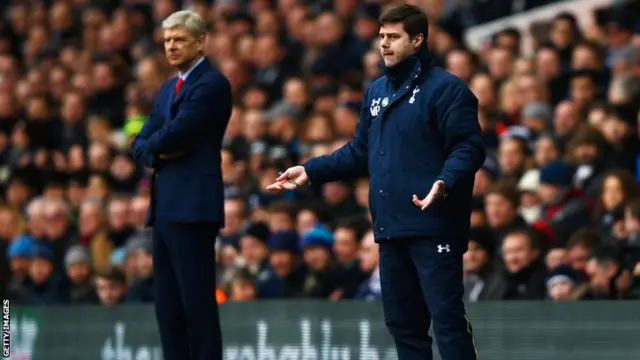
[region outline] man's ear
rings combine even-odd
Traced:
[[[413,39],[413,44],[415,48],[417,48],[421,47],[424,42],[424,36],[422,33],[418,33]]]

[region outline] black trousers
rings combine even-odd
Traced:
[[[202,223],[197,224],[177,223],[164,223],[156,221],[153,232],[154,301],[162,346],[164,360],[222,360],[222,341],[217,302],[215,298],[215,266],[214,245],[219,228],[216,224]]]
[[[429,330],[432,321],[438,347],[442,360],[477,360],[478,356],[471,326],[466,314],[463,299],[464,290],[463,285],[462,257],[467,248],[468,239],[450,238],[426,238],[422,239],[392,239],[380,243],[380,274],[385,322],[389,331],[395,340],[399,360],[433,360],[432,341]]]

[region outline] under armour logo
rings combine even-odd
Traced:
[[[410,99],[409,98],[409,103],[413,104],[415,101],[415,95],[421,90],[417,87],[413,89],[412,95]]]
[[[441,253],[445,251],[448,252],[450,252],[450,245],[448,244],[444,245],[438,245],[438,253]]]
[[[381,98],[378,98],[373,100],[371,105],[370,108],[371,115],[375,117],[376,116],[377,116],[380,110],[380,104]]]

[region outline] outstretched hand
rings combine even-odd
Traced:
[[[266,190],[272,192],[279,192],[287,190],[294,190],[308,182],[308,177],[305,170],[303,166],[294,166],[281,173],[274,183],[271,184],[266,187]]]
[[[437,180],[433,185],[431,190],[427,196],[423,199],[418,198],[418,197],[415,193],[412,199],[413,203],[423,211],[429,207],[433,202],[437,198],[446,196],[445,189],[445,183],[441,180]]]

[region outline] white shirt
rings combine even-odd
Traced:
[[[182,82],[186,81],[186,80],[189,75],[198,65],[204,61],[205,57],[203,55],[189,70],[184,73],[183,74],[179,73],[179,77],[184,81]]]

